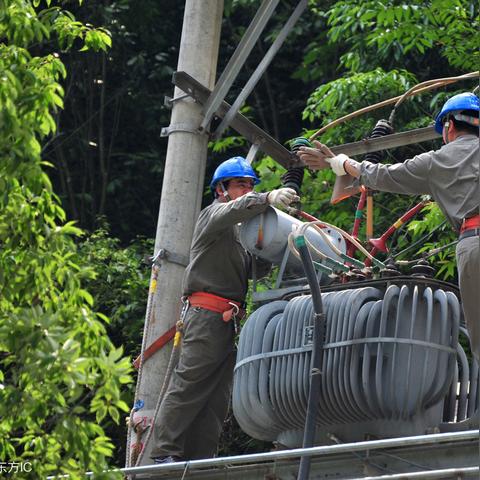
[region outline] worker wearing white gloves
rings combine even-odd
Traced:
[[[184,325],[179,362],[172,374],[171,380],[157,416],[154,433],[155,444],[150,455],[155,463],[168,463],[177,461],[213,457],[216,453],[218,441],[227,413],[236,355],[234,344],[235,331],[234,324],[243,316],[252,260],[251,255],[243,248],[238,239],[238,224],[264,212],[269,206],[286,207],[299,198],[293,189],[283,188],[266,193],[257,193],[252,190],[259,180],[249,163],[243,157],[235,157],[222,163],[215,172],[210,186],[215,198],[213,203],[201,211],[194,232],[190,255],[190,261],[185,271],[183,282],[183,296],[188,300],[188,309],[183,317]],[[260,278],[269,271],[271,264],[257,260],[257,274]]]
[[[330,167],[336,175],[350,175],[359,179],[360,183],[373,189],[395,193],[410,194],[429,194],[435,200],[454,230],[460,235],[456,251],[462,305],[469,333],[473,355],[479,360],[480,353],[480,317],[478,311],[478,286],[480,282],[479,240],[480,224],[479,205],[480,201],[479,190],[479,124],[480,102],[478,97],[472,93],[462,93],[449,98],[436,118],[435,129],[443,138],[445,145],[438,150],[423,153],[403,162],[391,165],[383,164],[376,164],[366,161],[360,163],[343,154],[336,155],[325,145],[314,141],[315,148],[299,147],[299,156],[308,167],[314,170]]]

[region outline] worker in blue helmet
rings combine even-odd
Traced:
[[[217,184],[221,186],[223,192],[225,192],[224,181],[233,178],[242,178],[251,179],[256,186],[260,181],[250,164],[242,157],[238,156],[229,159],[221,163],[215,171],[210,184],[210,188],[215,198],[217,198],[216,189]]]
[[[222,163],[215,171],[210,186],[214,199],[213,203],[201,211],[194,230],[189,263],[185,271],[183,282],[183,297],[186,307],[183,317],[184,327],[180,357],[157,417],[154,436],[155,442],[151,455],[155,463],[168,463],[181,460],[207,458],[213,457],[216,453],[218,441],[227,412],[236,354],[234,346],[235,326],[243,316],[252,260],[250,254],[244,250],[238,239],[238,224],[264,212],[269,206],[284,207],[300,199],[292,188],[282,188],[264,193],[253,192],[254,187],[260,181],[249,163],[242,157],[234,157]],[[257,277],[269,271],[271,265],[257,261]]]
[[[456,252],[457,264],[462,305],[471,343],[472,351],[478,362],[480,354],[480,317],[478,303],[478,290],[480,283],[479,246],[480,217],[479,212],[480,195],[479,184],[479,122],[480,102],[478,97],[472,93],[466,92],[451,97],[443,106],[435,121],[435,130],[442,135],[445,144],[439,150],[422,153],[412,158],[393,165],[375,164],[365,161],[360,163],[342,154],[335,156],[327,146],[317,142],[314,148],[300,147],[299,157],[312,169],[322,169],[328,164],[337,175],[350,175],[359,179],[360,183],[372,189],[404,194],[429,194],[437,203],[451,225],[459,236]]]

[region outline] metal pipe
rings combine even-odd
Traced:
[[[478,479],[479,467],[461,467],[459,468],[444,469],[412,472],[410,472],[369,477],[361,477],[352,480],[377,480],[412,479],[422,479],[427,478],[440,479],[445,478],[449,479],[454,478],[464,478],[464,475],[472,476],[476,475]]]
[[[314,334],[310,376],[310,386],[308,398],[303,441],[302,448],[307,448],[312,446],[314,441],[316,429],[316,419],[318,407],[318,401],[320,396],[322,361],[322,353],[325,334],[325,316],[323,307],[320,287],[316,275],[311,256],[305,241],[305,237],[302,235],[295,238],[295,243],[299,252],[310,289],[313,307],[314,319]],[[309,478],[311,456],[302,456],[301,458],[299,471],[297,476],[298,480],[304,480]]]
[[[123,474],[137,474],[173,471],[183,471],[188,464],[189,470],[206,467],[225,466],[237,464],[272,461],[295,458],[305,455],[316,456],[346,453],[357,451],[371,450],[428,444],[435,444],[452,441],[459,441],[478,440],[480,430],[469,430],[470,431],[433,434],[368,441],[348,443],[339,445],[320,446],[308,448],[301,448],[288,450],[241,455],[209,459],[195,460],[187,462],[179,462],[171,464],[161,464],[119,469]]]

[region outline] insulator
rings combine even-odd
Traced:
[[[417,264],[412,267],[412,276],[425,277],[431,277],[433,278],[436,272],[435,268],[430,265],[425,259],[424,259],[417,261]]]
[[[305,137],[296,137],[291,143],[291,150],[294,154],[295,153],[299,150],[300,147],[305,146],[309,147],[313,147],[312,143]]]
[[[399,276],[402,274],[399,270],[397,265],[394,260],[390,259],[385,262],[386,268],[382,269],[380,273],[381,278],[387,278]]]
[[[372,132],[369,138],[371,139],[376,138],[382,137],[393,133],[393,128],[389,121],[384,119],[380,119],[377,123]],[[383,156],[381,150],[376,152],[370,152],[365,155],[365,160],[374,163],[379,163]]]
[[[304,175],[304,167],[293,167],[288,169],[288,170],[281,178],[283,187],[293,188],[297,194],[300,194],[302,184]]]

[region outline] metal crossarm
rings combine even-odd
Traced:
[[[434,125],[430,126],[403,132],[388,135],[376,138],[367,138],[360,141],[345,144],[337,146],[331,148],[332,152],[336,154],[342,153],[351,156],[379,151],[386,150],[402,146],[433,140],[442,137],[434,129]]]
[[[221,104],[259,37],[279,2],[279,0],[264,0],[246,31],[225,69],[219,79],[207,101],[205,101],[203,110],[204,118],[200,126],[200,130],[205,130]]]
[[[231,123],[231,127],[253,144],[257,144],[264,153],[271,156],[274,160],[287,169],[292,166],[299,166],[299,159],[266,132],[242,115],[237,112]],[[204,105],[212,92],[193,78],[184,72],[175,72],[173,76],[173,83],[182,90],[187,93],[199,103]],[[231,106],[226,102],[222,100],[215,114],[222,118]]]
[[[433,140],[440,137],[431,126],[371,139],[366,139],[359,141],[331,147],[332,151],[336,154],[341,153],[351,156],[372,152],[391,149],[401,146]],[[230,126],[253,144],[257,144],[264,153],[271,156],[274,160],[287,169],[293,166],[300,166],[300,159],[278,142],[266,132],[237,111],[231,122]],[[173,77],[173,83],[203,106],[210,99],[211,91],[185,72],[174,72]],[[230,105],[222,100],[214,114],[223,119],[231,109]]]
[[[301,0],[288,20],[279,33],[260,63],[255,70],[246,84],[214,133],[213,138],[218,139],[229,125],[231,121],[266,70],[288,35],[308,4],[308,0]]]

